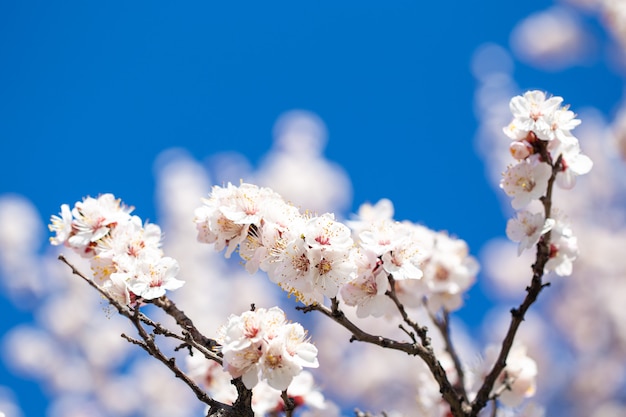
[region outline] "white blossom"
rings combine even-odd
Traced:
[[[546,192],[548,183],[552,170],[550,165],[529,158],[508,167],[500,183],[500,187],[504,190],[507,195],[513,198],[511,202],[513,208],[517,210],[526,206],[533,200],[539,199]]]
[[[551,230],[555,223],[555,220],[550,218],[544,220],[544,215],[540,213],[534,213],[524,210],[517,213],[517,217],[508,221],[506,228],[507,237],[514,242],[519,242],[518,249],[518,256],[523,250],[532,248],[539,240],[541,236]]]
[[[224,364],[224,369],[231,374],[234,378],[241,377],[247,388],[251,389],[261,380],[266,380],[270,386],[280,391],[287,389],[293,378],[301,372],[303,367],[318,367],[317,350],[314,345],[308,342],[304,328],[296,323],[288,323],[282,310],[276,306],[268,310],[261,308],[246,312],[239,316],[231,315],[220,331]]]
[[[511,407],[515,407],[521,404],[524,399],[534,396],[536,389],[536,377],[538,372],[536,362],[527,355],[526,347],[520,344],[516,344],[511,348],[506,361],[507,365],[500,374],[497,379],[492,390],[492,395],[497,394],[499,400],[505,405]],[[495,345],[489,345],[486,350],[483,373],[488,372],[493,364],[496,360],[499,353],[500,347]]]

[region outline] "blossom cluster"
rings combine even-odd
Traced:
[[[357,306],[358,317],[389,315],[394,307],[385,293],[389,288],[388,278],[390,274],[393,278],[394,290],[405,306],[416,307],[424,303],[434,313],[443,308],[448,311],[453,311],[461,307],[464,293],[474,282],[479,269],[478,263],[469,253],[466,242],[442,232],[436,232],[423,226],[406,221],[400,222],[393,220],[393,204],[385,198],[374,205],[366,204],[361,206],[355,219],[348,222],[359,250],[359,265],[357,278],[345,285],[340,292],[346,305]]]
[[[260,188],[254,185],[244,183],[238,187],[230,184],[226,187],[214,186],[211,195],[194,213],[199,242],[214,244],[216,250],[226,249],[227,258],[238,248],[240,256],[246,261],[246,268],[251,274],[260,269],[266,272],[271,280],[285,290],[307,304],[316,302],[321,303],[325,297],[331,298],[336,296],[341,286],[351,280],[356,275],[356,265],[354,261],[354,247],[349,228],[335,220],[334,215],[326,214],[321,216],[301,215],[298,209],[287,203],[275,192],[267,188]]]
[[[149,300],[157,298],[165,294],[166,290],[174,290],[179,288],[185,283],[176,277],[180,267],[175,259],[164,256],[161,246],[162,234],[158,225],[148,223],[142,224],[140,217],[130,214],[134,208],[124,205],[111,194],[102,194],[96,198],[88,197],[76,203],[72,209],[66,204],[62,204],[60,216],[53,215],[48,229],[56,235],[50,238],[52,245],[64,245],[85,258],[89,259],[94,276],[111,296],[123,305],[135,306],[141,299]]]
[[[567,106],[561,106],[563,98],[555,96],[549,98],[542,91],[529,91],[522,95],[513,97],[510,102],[510,109],[514,118],[503,131],[511,139],[510,152],[517,163],[507,168],[499,185],[511,199],[512,207],[518,211],[516,216],[507,223],[506,234],[513,242],[519,242],[519,253],[536,245],[546,234],[550,231],[550,259],[546,266],[548,270],[563,276],[572,274],[572,264],[577,256],[578,251],[576,238],[562,213],[544,205],[543,212],[530,211],[529,207],[533,201],[544,201],[555,182],[561,189],[570,189],[575,185],[577,176],[588,173],[592,167],[592,160],[581,152],[579,141],[570,131],[581,123]]]
[[[265,380],[269,386],[277,390],[282,391],[287,389],[295,376],[299,374],[304,367],[318,367],[317,354],[317,348],[307,340],[305,329],[300,324],[288,322],[283,311],[277,307],[266,309],[260,308],[238,315],[231,315],[225,325],[221,328],[218,340],[221,344],[221,353],[223,354],[224,368],[231,376],[236,378],[241,377],[245,386],[250,389],[256,386],[259,380]]]
[[[435,232],[420,225],[393,220],[393,207],[390,201],[382,200],[375,205],[364,204],[355,218],[345,224],[337,221],[333,214],[314,215],[310,213],[302,213],[272,190],[245,183],[235,186],[230,183],[224,187],[214,186],[210,195],[194,213],[199,242],[214,244],[216,251],[224,250],[227,258],[237,251],[244,261],[246,269],[251,273],[261,270],[266,272],[270,280],[306,304],[323,303],[324,299],[341,296],[346,305],[355,306],[359,317],[373,316],[378,317],[392,313],[396,309],[387,293],[392,289],[406,305],[419,306],[425,302],[435,311],[442,307],[450,311],[461,307],[463,294],[473,282],[478,271],[478,262],[469,255],[466,243],[441,232]]]
[[[232,405],[237,399],[237,389],[231,382],[231,375],[225,371],[217,362],[210,360],[199,354],[195,354],[186,358],[188,374],[197,384],[203,386],[211,397],[223,403]],[[304,370],[297,375],[293,379],[286,391],[288,397],[292,399],[296,408],[302,409],[331,411],[334,405],[331,401],[327,400],[315,384],[313,375],[309,371]],[[252,406],[255,416],[261,417],[271,415],[277,415],[286,408],[281,395],[281,391],[271,387],[265,380],[260,380],[252,389]],[[324,414],[329,416],[333,414]]]

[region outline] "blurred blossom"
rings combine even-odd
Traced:
[[[527,355],[527,350],[525,346],[517,342],[511,349],[506,361],[506,366],[500,374],[492,391],[492,395],[496,395],[503,404],[510,407],[515,407],[520,405],[524,399],[534,396],[536,391],[536,384],[535,380],[538,372],[536,362]],[[497,358],[500,351],[500,345],[491,345],[487,347],[485,354],[485,366],[483,369],[483,375],[486,375],[491,369]]]
[[[0,417],[22,417],[23,415],[20,409],[16,403],[15,394],[8,388],[0,385]]]
[[[532,272],[530,267],[535,257],[535,253],[531,251],[525,251],[518,255],[518,245],[505,239],[495,238],[486,243],[481,250],[480,257],[480,262],[483,267],[488,282],[482,282],[483,291],[489,294],[495,299],[503,297],[512,298],[518,297],[528,283]]]
[[[301,154],[320,158],[327,141],[327,133],[325,124],[318,116],[311,112],[300,110],[292,110],[281,115],[275,123],[273,134],[274,134],[276,150],[280,152],[285,152],[296,155]]]
[[[481,82],[487,82],[489,77],[498,74],[510,76],[514,67],[512,59],[508,51],[499,45],[491,43],[486,43],[479,46],[475,51],[471,61],[471,70],[474,77]],[[507,102],[510,97],[506,98]]]
[[[615,139],[615,144],[620,155],[623,161],[626,161],[626,106],[622,105],[622,108],[618,112],[614,120],[612,128]]]
[[[589,33],[585,32],[578,17],[568,9],[561,7],[554,7],[545,11],[531,15],[516,26],[511,35],[511,43],[513,51],[521,60],[544,69],[558,71],[575,64],[580,63],[584,60],[587,64],[592,51],[593,41]]]
[[[245,156],[236,152],[222,152],[209,156],[206,160],[211,175],[215,184],[224,184],[229,182],[238,183],[243,180],[249,181],[254,176],[254,169]]]
[[[45,286],[42,281],[41,272],[37,262],[37,253],[44,240],[44,228],[38,212],[33,204],[22,196],[9,194],[0,195],[0,275],[3,279],[3,287],[7,289],[7,295],[19,306],[28,306],[34,301],[34,297],[41,296]]]
[[[601,5],[604,0],[561,0],[562,3],[570,4],[571,5],[584,10],[595,11],[599,9]]]
[[[602,15],[608,27],[617,41],[621,44],[623,48],[626,48],[626,3],[622,0],[600,0],[603,7]]]
[[[589,417],[621,417],[626,415],[626,406],[617,402],[606,402],[598,407]]]
[[[104,417],[105,415],[98,404],[84,398],[68,397],[58,397],[52,404],[48,411],[47,416],[50,417]]]
[[[323,153],[326,143],[326,128],[320,118],[312,113],[298,110],[285,113],[276,122],[274,130],[274,146],[266,156],[251,182],[271,187],[288,201],[304,210],[310,210],[315,213],[334,212],[342,213],[352,204],[352,188],[348,176],[342,167],[324,158]]]

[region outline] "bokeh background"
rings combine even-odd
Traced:
[[[137,214],[164,227],[166,252],[180,260],[186,285],[177,298],[209,330],[218,326],[229,311],[256,302],[274,303],[280,294],[195,241],[192,213],[212,184],[243,180],[272,186],[303,208],[335,212],[345,219],[363,203],[388,198],[394,203],[396,216],[463,238],[482,265],[481,273],[455,318],[461,350],[475,363],[485,344],[497,339],[508,309],[521,299],[531,259],[514,257],[515,247],[502,238],[511,209],[496,183],[508,161],[507,144],[500,130],[509,120],[508,99],[526,90],[538,89],[563,97],[584,122],[576,132],[584,152],[595,160],[594,170],[568,195],[557,195],[574,223],[582,251],[574,277],[556,280],[526,324],[523,337],[540,364],[539,396],[549,416],[625,416],[624,361],[626,357],[626,317],[621,306],[626,289],[624,198],[626,188],[623,102],[625,77],[626,3],[621,0],[421,2],[401,1],[235,2],[214,5],[207,2],[0,2],[0,300],[0,412],[8,416],[188,416],[202,414],[183,387],[171,388],[167,372],[118,339],[122,325],[88,289],[76,285],[47,242],[48,217],[85,196],[111,192],[136,208]],[[381,366],[372,366],[369,386],[337,393],[341,406],[367,408],[370,396],[389,380]],[[331,391],[338,382],[329,377],[323,384]],[[344,378],[362,370],[357,361]],[[348,339],[338,331],[331,342]]]

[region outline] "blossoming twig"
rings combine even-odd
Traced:
[[[490,394],[498,377],[506,367],[506,361],[515,339],[517,331],[523,320],[528,309],[537,299],[541,291],[550,284],[542,281],[545,269],[551,255],[550,242],[552,233],[549,231],[537,242],[536,259],[532,267],[533,274],[530,286],[526,287],[527,294],[523,301],[518,308],[511,309],[511,321],[507,332],[502,342],[500,352],[491,370],[485,378],[472,404],[471,417],[475,417],[484,408],[491,397]],[[545,194],[539,198],[544,208],[544,218],[549,218],[551,214],[553,188],[557,175],[562,169],[562,155],[558,156],[554,163],[548,149],[548,142],[537,140],[534,144],[544,163],[549,165],[551,170],[546,189]]]
[[[199,400],[211,407],[207,416],[240,417],[254,417],[246,411],[251,409],[250,405],[251,396],[239,380],[239,385],[234,381],[240,394],[236,403],[232,406],[217,401],[208,395],[177,366],[174,358],[169,358],[161,352],[154,340],[154,334],[147,332],[141,323],[146,323],[155,328],[157,332],[166,335],[172,334],[160,325],[146,318],[138,309],[132,310],[121,304],[104,290],[83,274],[62,255],[57,258],[70,267],[73,273],[81,278],[100,293],[112,306],[116,308],[119,314],[129,319],[138,332],[142,340],[135,339],[125,334],[120,335],[131,343],[140,346],[149,354],[164,364],[180,379],[189,387]]]

